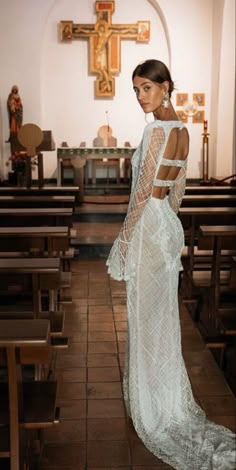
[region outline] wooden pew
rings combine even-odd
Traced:
[[[49,311],[57,311],[56,304],[57,293],[60,287],[60,258],[5,258],[0,260],[0,282],[2,293],[7,292],[13,295],[14,290],[9,292],[11,278],[14,286],[14,282],[21,278],[23,282],[27,275],[30,279],[30,284],[32,287],[32,297],[34,317],[39,319],[42,308],[42,291],[49,291],[50,296],[49,303]]]
[[[230,185],[193,185],[187,184],[186,187],[185,193],[186,195],[195,194],[203,195],[203,194],[207,195],[214,194],[236,194],[236,186]]]
[[[0,227],[0,257],[3,257],[3,252],[14,252],[16,249],[20,252],[27,252],[22,255],[33,254],[40,253],[42,256],[45,252],[49,257],[56,256],[60,256],[61,251],[63,254],[69,247],[69,228],[66,226],[40,226],[40,228],[33,226],[27,227]]]
[[[223,206],[232,207],[236,207],[236,193],[234,194],[198,194],[185,194],[182,201],[181,207],[194,207],[199,206],[216,207]]]
[[[180,207],[179,213],[179,217],[182,223],[185,233],[185,237],[187,249],[187,253],[189,260],[189,271],[191,276],[194,265],[194,247],[197,243],[200,225],[217,225],[221,224],[228,225],[234,225],[235,221],[236,211],[236,207]]]
[[[209,306],[208,319],[214,331],[224,335],[236,335],[236,311],[235,300],[236,296],[235,285],[227,289],[223,289],[224,297],[227,295],[226,292],[234,293],[234,301],[223,307],[221,303],[221,280],[220,276],[222,267],[222,250],[227,248],[229,252],[231,248],[232,252],[231,261],[236,248],[236,225],[222,226],[213,226],[203,225],[205,226],[200,226],[199,247],[202,248],[208,247],[210,242],[213,248],[213,253],[211,267],[211,273],[209,285]],[[229,278],[228,287],[230,283],[230,276]]]
[[[21,365],[19,361],[19,352],[21,348],[40,348],[48,346],[49,334],[49,322],[46,320],[0,320],[0,350],[5,349],[7,361],[7,374],[8,378],[7,382],[0,383],[0,458],[8,458],[10,462],[10,470],[22,470],[26,468],[31,468],[30,462],[25,457],[30,454],[27,445],[28,440],[25,435],[26,430],[39,429],[43,429],[58,423],[59,410],[56,406],[56,397],[57,385],[55,381],[34,381],[26,382],[22,380],[22,372]]]
[[[210,261],[212,254],[212,248],[208,247],[208,250],[200,250],[198,246],[199,227],[204,224],[207,225],[216,225],[223,224],[232,225],[235,223],[236,207],[205,207],[180,207],[179,214],[178,214],[183,226],[185,234],[185,246],[182,255],[182,262],[184,270],[180,278],[180,294],[182,297],[183,301],[187,306],[194,320],[197,320],[200,297],[199,296],[199,289],[195,289],[195,279],[193,283],[193,271],[198,269],[197,263],[200,263],[202,268],[202,262]],[[225,254],[225,261],[228,261],[228,254],[226,250]],[[198,276],[198,272],[195,272],[195,278]]]
[[[70,186],[62,186],[44,185],[41,189],[37,186],[31,186],[30,188],[15,186],[0,186],[0,196],[7,195],[13,196],[18,195],[38,196],[38,195],[42,196],[55,195],[68,195],[75,196],[75,198],[78,202],[79,192],[79,187],[74,185]]]
[[[73,208],[12,208],[8,209],[4,208],[0,208],[0,226],[4,227],[17,226],[39,226],[43,225],[60,226],[66,225],[70,227],[72,224],[72,218]]]
[[[211,245],[213,249],[209,277],[206,283],[204,271],[202,278],[198,278],[197,287],[200,292],[201,296],[197,312],[198,326],[206,342],[206,346],[211,350],[220,367],[224,369],[224,373],[234,393],[236,393],[236,274],[236,267],[234,257],[231,255],[231,263],[228,273],[228,279],[227,284],[222,276],[222,272],[225,273],[224,252],[226,247],[228,253],[235,253],[236,245],[236,226],[231,225],[229,226],[201,226],[199,232],[199,248],[207,248]]]
[[[70,239],[69,228],[65,226],[63,227],[58,226],[54,227],[47,226],[38,228],[39,227],[0,227],[0,258],[16,258],[39,257],[60,257],[61,287],[59,291],[61,303],[71,303],[71,297],[66,296],[64,289],[70,286],[71,280],[70,263],[74,256],[74,249],[70,247]]]
[[[47,257],[42,258],[28,257],[20,257],[16,258],[0,258],[0,293],[1,297],[0,318],[46,318],[50,319],[51,330],[51,337],[60,336],[61,340],[56,343],[66,346],[68,343],[68,338],[62,338],[64,326],[65,313],[63,307],[64,304],[72,303],[71,297],[65,296],[65,290],[70,286],[71,278],[71,273],[62,271],[61,259],[58,257],[51,258]]]
[[[14,195],[0,195],[0,208],[11,208],[18,207],[22,208],[29,207],[41,207],[39,208],[48,207],[69,207],[74,208],[75,204],[75,196],[73,195]]]

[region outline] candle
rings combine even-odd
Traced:
[[[207,120],[204,120],[204,132],[207,132],[208,122]]]

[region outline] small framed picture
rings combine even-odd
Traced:
[[[176,110],[176,113],[178,117],[179,121],[184,122],[182,123],[187,123],[188,121],[188,116],[181,110]]]
[[[193,115],[192,120],[192,122],[195,123],[203,123],[205,118],[205,111],[203,110],[199,110]]]
[[[188,93],[177,93],[176,96],[176,105],[179,106],[183,106],[186,101],[188,101]]]
[[[61,21],[60,24],[60,39],[63,41],[68,41],[72,40],[73,30],[72,32],[73,22],[71,21]]]
[[[137,41],[140,42],[148,42],[150,39],[150,21],[138,21],[138,30]]]
[[[205,93],[193,93],[193,100],[197,102],[198,106],[205,106]]]

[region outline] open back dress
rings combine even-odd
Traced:
[[[156,120],[145,127],[142,140],[132,158],[132,186],[130,200],[126,218],[119,234],[113,245],[107,261],[108,271],[114,280],[126,280],[127,294],[128,332],[123,388],[127,412],[131,418],[136,431],[146,446],[152,453],[177,470],[236,470],[236,446],[235,435],[228,429],[209,421],[203,411],[194,400],[190,383],[182,355],[178,300],[178,290],[179,272],[182,268],[181,263],[181,253],[184,246],[184,235],[182,226],[177,214],[185,190],[187,154],[181,146],[181,133],[187,132],[184,125],[177,121],[160,121]],[[166,195],[162,198],[153,196],[154,187],[165,188]],[[169,146],[171,139],[176,142],[175,151]]]

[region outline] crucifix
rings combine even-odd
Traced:
[[[97,0],[95,4],[97,19],[96,24],[77,24],[72,21],[66,21],[64,20],[60,22],[60,35],[61,41],[71,41],[74,39],[84,38],[89,39],[90,72],[97,74],[95,85],[95,97],[113,97],[115,94],[115,80],[113,74],[118,74],[120,71],[120,47],[121,39],[134,39],[138,42],[148,42],[150,38],[150,21],[139,21],[134,24],[112,24],[112,15],[115,9],[115,0],[104,1]]]

